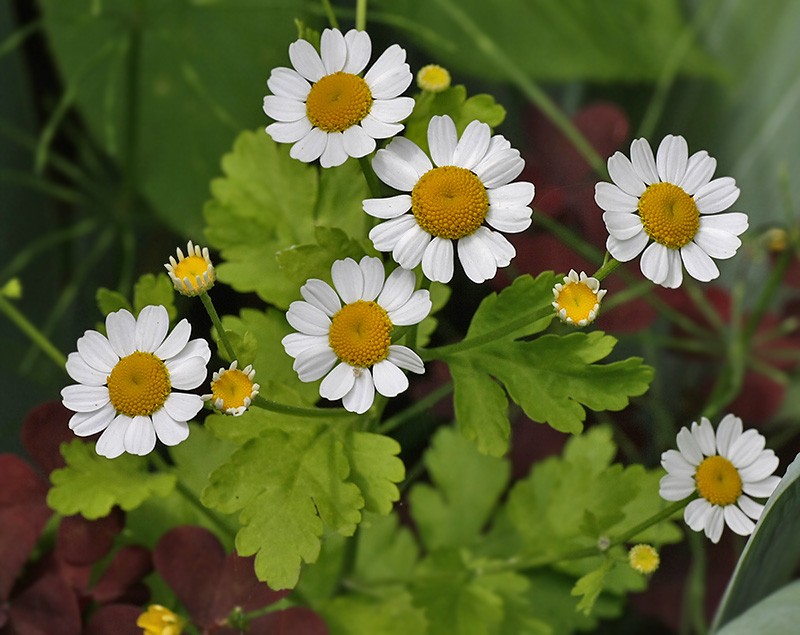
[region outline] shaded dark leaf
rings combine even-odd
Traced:
[[[56,545],[58,556],[71,564],[92,564],[107,555],[113,546],[114,539],[124,527],[125,514],[120,508],[114,508],[108,516],[95,520],[88,520],[80,515],[71,516],[63,518],[57,532]]]
[[[142,635],[142,629],[136,625],[136,620],[144,611],[141,607],[125,604],[115,604],[102,607],[91,616],[83,635]]]
[[[64,580],[53,573],[43,576],[15,598],[9,609],[9,614],[13,632],[22,635],[79,635],[81,631],[81,618],[77,600],[73,592]]]
[[[137,545],[130,545],[122,548],[115,554],[112,560],[91,592],[92,597],[100,604],[107,604],[113,602],[129,602],[137,604],[144,604],[149,598],[149,589],[140,581],[153,570],[153,564],[150,552],[144,547]]]
[[[279,611],[257,618],[250,623],[249,635],[328,635],[328,629],[321,616],[311,609],[304,607],[293,607]]]
[[[33,460],[45,475],[49,475],[53,470],[64,467],[65,462],[60,452],[60,443],[72,441],[76,437],[69,427],[69,421],[73,413],[65,408],[59,401],[52,401],[41,404],[30,411],[23,423],[21,435],[23,445]]]

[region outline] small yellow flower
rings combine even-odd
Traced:
[[[193,245],[192,240],[187,243],[187,255],[185,256],[180,248],[177,249],[177,260],[170,255],[169,262],[165,266],[174,285],[175,289],[184,295],[195,296],[213,287],[216,277],[215,270],[209,256],[208,249]]]
[[[147,612],[141,614],[137,620],[137,626],[143,629],[143,635],[180,635],[186,623],[186,621],[168,609],[160,605],[155,604],[149,606]]]
[[[660,563],[658,551],[652,546],[648,544],[638,544],[631,548],[629,552],[629,562],[631,567],[638,572],[645,574],[653,573],[658,567]]]
[[[767,250],[774,253],[785,251],[789,245],[789,238],[788,233],[784,228],[773,227],[764,232],[762,239]]]
[[[437,93],[445,90],[451,85],[451,78],[447,69],[435,64],[429,64],[420,69],[417,75],[417,84],[421,90]]]
[[[582,271],[579,277],[575,270],[570,270],[569,274],[565,277],[563,283],[557,283],[553,289],[555,300],[552,304],[562,322],[579,326],[584,326],[594,321],[599,311],[602,298],[606,295],[606,290],[600,288],[600,282],[596,279],[588,276]]]
[[[260,386],[254,382],[255,371],[250,364],[242,370],[237,369],[238,361],[234,360],[228,369],[222,368],[213,374],[211,385],[212,393],[203,396],[204,400],[211,401],[217,409],[227,414],[238,416],[244,413],[259,392]]]

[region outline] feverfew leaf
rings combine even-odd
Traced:
[[[605,579],[614,564],[610,559],[605,559],[601,565],[596,569],[578,579],[570,594],[574,596],[582,596],[578,604],[577,609],[587,615],[591,613],[593,607],[603,588]]]
[[[401,450],[400,444],[392,438],[383,435],[356,431],[351,426],[343,436],[343,449],[352,469],[350,480],[358,486],[364,499],[364,509],[385,515],[391,512],[394,502],[400,499],[400,494],[396,484],[405,479],[405,468],[402,461],[397,456]]]
[[[173,489],[177,480],[173,474],[148,473],[147,460],[143,457],[126,454],[111,460],[96,454],[93,446],[76,439],[71,444],[63,444],[61,448],[67,467],[52,471],[50,478],[53,485],[48,494],[48,504],[55,510],[64,515],[80,513],[89,520],[107,516],[115,504],[127,511],[135,508],[152,495],[167,496]]]
[[[479,538],[509,480],[510,466],[507,461],[480,454],[473,444],[452,428],[441,428],[434,437],[424,459],[429,474],[435,488],[425,484],[415,484],[410,493],[411,513],[425,545],[430,550],[442,547],[464,547],[473,545]]]
[[[133,313],[133,309],[130,303],[124,295],[116,291],[101,287],[97,289],[96,297],[96,301],[99,309],[104,317],[111,313],[121,309],[125,309]]]
[[[414,606],[409,593],[401,589],[395,589],[394,593],[384,595],[378,598],[362,595],[338,596],[318,610],[328,627],[330,635],[362,635],[367,633],[386,635],[422,635],[439,632],[428,629],[428,622],[422,610]]]
[[[134,287],[133,307],[136,315],[146,306],[151,305],[163,305],[167,310],[171,321],[175,320],[177,316],[177,311],[174,304],[175,294],[174,286],[167,274],[160,273],[156,275],[150,274],[144,274],[136,283]]]
[[[360,526],[355,563],[353,569],[356,578],[367,585],[372,580],[395,578],[400,579],[411,576],[419,558],[419,548],[412,533],[409,528],[400,524],[399,517],[395,514],[381,516],[367,512]]]
[[[329,283],[331,282],[331,268],[334,261],[349,257],[359,261],[366,253],[364,247],[340,229],[318,226],[315,230],[316,243],[296,245],[278,251],[276,257],[280,268],[285,277],[295,283],[299,288],[310,278],[321,279]]]

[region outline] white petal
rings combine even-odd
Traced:
[[[724,528],[724,514],[721,507],[712,505],[711,508],[709,517],[706,522],[705,534],[714,544],[718,543]]]
[[[131,454],[143,456],[151,452],[155,446],[156,436],[152,421],[150,416],[135,416],[127,427],[124,437],[124,449]]]
[[[743,494],[737,499],[737,505],[751,518],[757,521],[761,516],[764,509],[764,505],[757,503],[747,496]]]
[[[312,129],[312,125],[308,119],[304,118],[293,122],[276,122],[266,127],[266,131],[276,143],[294,143],[303,140],[309,133]],[[315,160],[319,155],[313,159],[303,160],[307,162]],[[317,129],[317,133],[325,134],[321,130]],[[306,148],[307,142],[301,147]]]
[[[432,165],[426,154],[414,142],[402,137],[400,137],[393,140],[387,148],[388,151],[395,153],[398,157],[412,166],[417,175],[417,179],[432,169]]]
[[[164,361],[168,368],[170,364],[178,363],[191,358],[201,358],[206,365],[210,359],[211,355],[210,349],[207,341],[201,338],[197,338],[188,342],[178,355]]]
[[[343,405],[346,410],[360,414],[366,412],[371,406],[374,400],[374,395],[375,391],[372,376],[369,370],[364,370],[355,380],[353,388],[343,397]]]
[[[158,438],[164,445],[171,446],[177,445],[188,438],[190,429],[186,421],[175,420],[163,407],[152,415],[153,427]]]
[[[308,303],[322,311],[328,316],[331,317],[341,309],[341,302],[339,297],[331,286],[321,280],[311,278],[303,285],[300,290],[302,296]]]
[[[125,357],[133,353],[136,349],[135,335],[136,329],[136,320],[129,311],[123,309],[110,313],[106,318],[105,324],[109,343],[115,354],[120,358]]]
[[[327,347],[329,343],[329,339],[328,335],[323,335],[317,336],[298,333],[291,333],[283,338],[281,342],[284,347],[287,354],[295,359],[299,354],[308,349],[316,347]]]
[[[85,386],[81,384],[77,384],[64,387],[61,391],[63,405],[70,410],[77,412],[93,412],[105,406],[110,400],[108,388],[105,386]]]
[[[300,74],[312,83],[320,80],[325,74],[325,68],[319,55],[312,45],[307,40],[298,40],[289,45],[289,56],[293,66]]]
[[[743,482],[742,489],[744,493],[757,498],[766,498],[770,496],[780,482],[780,478],[776,476],[770,476],[762,480],[753,483],[747,482]]]
[[[116,410],[110,402],[101,408],[92,412],[84,413],[79,412],[74,414],[69,421],[69,428],[78,436],[83,437],[95,434],[105,429],[114,419],[116,415]]]
[[[662,284],[668,278],[670,270],[669,249],[662,245],[654,242],[649,246],[645,250],[641,257],[640,266],[642,272],[645,277],[657,284]]]
[[[462,134],[453,154],[453,161],[454,165],[467,169],[472,169],[485,155],[488,149],[491,135],[489,125],[474,119],[467,127]]]
[[[636,213],[618,212],[605,212],[603,215],[603,220],[610,235],[614,236],[617,240],[627,240],[642,232],[643,226],[640,218]]]
[[[342,70],[345,64],[348,52],[344,37],[339,29],[330,29],[326,28],[323,32],[320,39],[320,46],[321,58],[327,74],[332,74]]]
[[[488,155],[471,170],[475,173],[486,188],[493,188],[500,187],[509,183],[520,175],[524,167],[525,163],[516,149],[502,153],[497,153],[492,155]]]
[[[184,390],[188,390],[196,388],[204,382],[207,376],[206,362],[201,358],[196,357],[175,361],[180,358],[174,358],[170,360],[166,360],[165,363],[170,375],[170,382],[173,388]]]
[[[491,247],[477,232],[458,241],[457,248],[459,259],[466,274],[473,282],[481,283],[494,277],[497,267],[495,256]]]
[[[671,501],[677,501],[685,499],[695,491],[696,487],[694,481],[689,477],[679,477],[667,475],[660,480],[659,494],[664,500]]]
[[[694,154],[689,158],[685,176],[678,185],[689,195],[694,195],[699,188],[709,182],[716,168],[716,160],[709,156],[706,151],[701,151]]]
[[[400,307],[392,311],[387,311],[392,324],[399,326],[405,326],[419,323],[430,314],[432,306],[430,298],[430,294],[428,290],[417,290],[411,297],[407,303]]]
[[[395,365],[386,359],[372,366],[373,379],[377,392],[386,397],[394,397],[407,389],[409,385],[409,381],[403,372]]]
[[[360,300],[373,301],[381,291],[383,287],[385,279],[385,269],[381,259],[374,257],[364,256],[359,263],[360,268],[363,276],[364,285]]]
[[[125,415],[118,415],[109,425],[98,440],[95,450],[98,454],[107,458],[115,458],[121,455],[125,451],[124,440],[126,431],[132,419]]]
[[[749,429],[744,432],[732,445],[729,452],[728,458],[737,469],[741,469],[748,466],[756,460],[764,449],[766,441],[765,437],[760,434],[754,429]]]
[[[400,132],[405,127],[401,124],[384,122],[378,119],[369,113],[360,123],[361,126],[369,136],[375,139],[385,139],[393,136]]]
[[[497,267],[506,267],[516,255],[516,250],[506,238],[501,234],[484,227],[479,227],[474,234],[482,240],[489,246],[494,256]]]
[[[269,78],[267,84],[270,90],[274,95],[291,99],[301,102],[305,102],[311,87],[308,81],[299,74],[295,70],[283,67],[277,67],[272,70]]]
[[[306,105],[304,102],[282,97],[272,95],[268,95],[263,98],[263,110],[265,114],[279,122],[295,122],[307,116]]]
[[[320,309],[306,302],[296,301],[291,303],[286,315],[287,320],[294,329],[308,335],[326,335],[329,333],[331,322],[328,316]]]
[[[82,337],[77,340],[77,350],[85,362],[93,368],[109,375],[119,360],[119,356],[115,353],[107,339],[97,331],[87,330]]]
[[[388,277],[382,291],[378,297],[377,303],[388,313],[398,309],[409,301],[413,294],[416,281],[414,273],[408,269],[400,268],[396,268]]]
[[[375,140],[367,134],[360,125],[354,125],[346,129],[342,134],[342,140],[344,151],[347,155],[356,158],[361,158],[371,153],[375,150],[376,146]]]
[[[416,220],[412,214],[405,214],[387,221],[378,225],[370,230],[369,237],[377,251],[392,251],[402,237],[413,228],[418,226]]]
[[[80,353],[74,352],[69,354],[66,364],[66,370],[71,378],[83,385],[96,387],[105,385],[109,374],[97,370],[88,365],[83,359]]]
[[[764,450],[755,461],[746,467],[738,469],[740,476],[743,482],[758,482],[773,474],[778,466],[779,460],[772,450]]]
[[[371,41],[367,32],[351,29],[345,36],[345,41],[347,45],[347,58],[343,70],[345,73],[358,74],[365,68],[371,55]]]
[[[712,456],[717,453],[716,446],[714,429],[710,422],[706,417],[702,417],[700,425],[695,422],[692,423],[691,432],[704,455],[708,456]]]
[[[680,254],[687,272],[698,281],[705,282],[715,279],[719,276],[719,271],[716,265],[713,261],[695,242],[691,241],[685,245],[680,249]]]
[[[412,350],[406,346],[398,345],[390,345],[387,360],[391,362],[400,368],[408,370],[417,374],[424,374],[424,364],[421,358]]]
[[[387,123],[396,123],[404,120],[410,115],[414,108],[415,102],[413,98],[407,97],[395,97],[397,98],[387,100],[383,99],[379,99],[374,100],[370,109],[370,114],[378,120]]]
[[[422,269],[425,276],[430,280],[444,283],[448,283],[452,278],[454,270],[454,261],[453,244],[451,240],[439,237],[434,237],[425,250],[422,261]]]
[[[392,251],[392,255],[395,261],[403,267],[408,269],[412,269],[420,263],[425,249],[431,240],[431,235],[426,232],[416,224],[408,230],[400,239]]]
[[[362,271],[357,262],[349,257],[345,259],[335,261],[332,267],[332,279],[336,290],[346,304],[352,303],[362,298],[364,286],[364,280]]]
[[[162,360],[171,358],[179,354],[185,347],[188,343],[191,333],[191,326],[188,320],[183,318],[176,326],[154,353],[155,356]]]
[[[688,146],[685,140],[682,136],[667,135],[660,144],[657,152],[656,161],[658,173],[662,181],[677,184],[681,182],[685,174],[688,161]]]
[[[668,268],[668,274],[666,279],[660,284],[666,288],[677,288],[681,285],[683,277],[683,270],[680,252],[676,250],[667,250]]]
[[[678,447],[681,453],[688,462],[693,465],[698,465],[705,459],[700,446],[687,427],[682,427],[676,438]]]
[[[290,157],[301,162],[309,163],[318,159],[326,148],[328,135],[327,133],[318,128],[310,128],[310,121],[308,124],[309,131],[299,140],[295,143],[290,150]],[[268,133],[273,126],[278,124],[274,124],[267,128]],[[300,120],[297,124],[304,124],[304,120]],[[273,134],[273,139],[278,140]],[[288,125],[296,125],[294,124],[285,124]]]
[[[347,160],[348,155],[344,147],[343,135],[340,131],[327,133],[326,145],[320,157],[320,165],[324,168],[336,167],[343,164]]]
[[[634,140],[631,144],[631,160],[634,171],[643,182],[648,185],[659,182],[659,177],[655,159],[651,147],[646,139],[641,138]]]
[[[151,353],[155,351],[162,343],[167,334],[169,327],[169,318],[168,313],[165,307],[161,305],[150,305],[143,308],[140,312],[137,319],[135,337],[137,350]]]
[[[602,209],[609,212],[635,212],[638,207],[638,198],[632,196],[626,193],[615,185],[604,182],[598,182],[595,187],[595,200],[598,206]]]
[[[334,368],[323,380],[320,385],[320,395],[329,400],[334,401],[343,398],[352,388],[355,382],[355,369],[347,363],[343,362]]]
[[[623,240],[617,239],[611,234],[606,242],[606,246],[612,257],[621,262],[626,262],[631,260],[641,253],[650,238],[646,234],[643,229],[640,233],[629,239]]]
[[[646,185],[634,170],[630,160],[625,155],[620,152],[616,152],[613,156],[608,159],[608,168],[609,174],[614,183],[624,192],[634,197],[639,197],[645,191]]]
[[[739,535],[746,536],[752,534],[755,524],[735,505],[728,505],[723,508],[725,522],[732,531]]]
[[[725,231],[734,235],[738,236],[748,229],[749,224],[747,215],[740,212],[733,212],[731,213],[719,214],[711,216],[700,216],[700,228],[710,228]]]
[[[378,150],[372,162],[373,169],[378,177],[389,186],[401,191],[411,192],[419,179],[421,175],[417,168],[399,153],[394,151],[394,145],[397,141],[401,141],[401,148],[406,147],[399,138],[393,140],[386,149]]]
[[[485,218],[486,222],[492,227],[498,230],[510,233],[518,233],[524,231],[531,225],[532,219],[532,210],[528,207],[515,208],[498,210],[490,207]]]
[[[699,229],[693,240],[700,248],[710,256],[714,258],[725,259],[732,257],[741,245],[741,240],[737,237],[727,232],[722,230],[705,227],[703,222],[707,217],[701,217]]]
[[[695,531],[700,531],[705,528],[711,513],[711,505],[704,498],[699,498],[690,502],[685,509],[684,518],[688,526]]]
[[[304,382],[316,381],[325,375],[333,366],[336,362],[337,358],[335,354],[328,346],[324,347],[307,349],[299,354],[295,360],[293,368],[298,374],[299,379]]]
[[[697,468],[689,463],[680,452],[671,449],[663,453],[661,457],[661,464],[670,475],[676,476],[693,477]]]
[[[447,115],[433,116],[430,121],[428,126],[427,135],[431,157],[435,165],[440,166],[453,165],[453,157],[458,141],[457,131],[453,120]]]
[[[740,192],[739,188],[735,184],[735,180],[730,177],[722,177],[713,180],[698,189],[693,198],[700,214],[709,214],[722,211],[730,207],[738,199]]]
[[[381,198],[365,199],[362,204],[364,211],[371,216],[382,219],[389,219],[398,217],[411,209],[411,196],[407,194],[402,194],[391,197]]]
[[[378,58],[364,77],[375,99],[388,99],[400,95],[411,83],[413,79],[409,66],[405,64],[406,52],[398,44],[393,44]]]
[[[197,395],[172,392],[165,402],[163,408],[173,420],[186,422],[194,418],[203,408],[203,399]]]
[[[720,455],[726,458],[730,458],[730,449],[733,443],[741,436],[743,428],[742,420],[732,414],[727,414],[720,423],[717,429],[716,440],[717,450]]]
[[[509,209],[516,209],[528,206],[534,197],[535,189],[532,183],[522,181],[487,190],[490,208],[498,210]]]

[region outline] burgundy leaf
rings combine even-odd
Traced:
[[[293,607],[279,611],[257,618],[250,623],[249,635],[328,635],[328,629],[322,618],[310,608],[302,607]]]
[[[64,580],[53,573],[41,577],[33,584],[15,597],[9,608],[9,615],[13,633],[21,635],[81,635],[81,618],[77,600],[73,592]]]
[[[254,557],[241,557],[233,553],[228,555],[222,574],[218,582],[212,615],[217,619],[228,616],[234,607],[241,607],[245,613],[266,607],[289,595],[290,590],[274,591],[264,582],[259,581],[254,570]]]
[[[63,518],[57,533],[56,549],[59,557],[72,564],[91,564],[103,558],[110,552],[116,536],[124,528],[125,516],[121,509],[115,507],[108,516],[95,520],[88,520],[80,515],[71,516]]]
[[[144,547],[136,545],[130,545],[122,548],[118,551],[91,592],[92,597],[100,604],[125,601],[130,603],[143,604],[149,599],[149,590],[139,582],[154,569],[150,552]]]
[[[23,444],[33,460],[45,475],[49,475],[52,470],[63,467],[65,463],[60,451],[60,443],[72,441],[76,437],[69,427],[69,421],[73,413],[67,409],[58,401],[51,401],[40,405],[31,410],[23,422],[21,435]]]
[[[115,604],[104,606],[97,610],[90,618],[83,635],[142,635],[142,629],[136,625],[137,618],[145,611],[140,607],[128,604]]]

